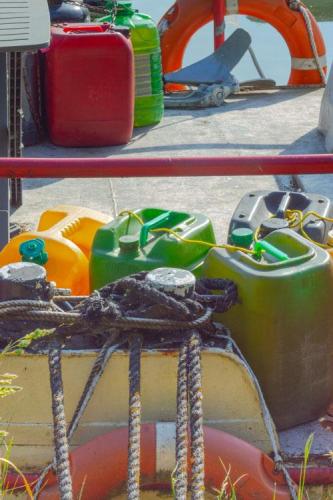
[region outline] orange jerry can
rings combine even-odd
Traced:
[[[71,289],[73,295],[82,295],[89,294],[89,261],[91,248],[96,231],[102,226],[111,221],[111,216],[86,208],[67,205],[61,205],[42,213],[36,230],[20,234],[12,239],[0,253],[0,267],[5,265],[23,260],[37,263],[45,266],[48,280],[56,283],[57,287]]]

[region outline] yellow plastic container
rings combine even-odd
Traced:
[[[89,260],[91,248],[96,231],[103,225],[111,222],[111,217],[102,213],[86,208],[67,205],[62,205],[46,211],[41,215],[37,230],[23,233],[12,239],[0,253],[0,267],[15,262],[21,261],[20,246],[24,242],[38,238],[44,240],[48,259],[45,265],[48,280],[55,282],[59,288],[71,288],[73,295],[89,294]]]

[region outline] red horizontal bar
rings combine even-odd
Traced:
[[[213,157],[137,158],[132,157],[121,158],[117,157],[107,158],[0,158],[0,178],[86,178],[109,177],[157,177],[196,176],[227,176],[272,175],[323,174],[333,173],[333,155],[324,154],[322,155],[265,156]]]

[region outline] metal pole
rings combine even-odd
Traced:
[[[8,135],[8,104],[7,95],[8,85],[7,62],[7,52],[0,52],[0,157],[8,157],[9,140]],[[10,212],[9,189],[9,182],[8,178],[1,178],[0,181],[0,250],[9,242],[9,216]]]
[[[76,178],[139,177],[181,177],[210,176],[244,176],[318,174],[333,174],[333,154],[327,154],[315,155],[244,156],[232,157],[186,157],[140,158],[131,157],[123,158],[116,157],[108,158],[0,158],[0,178]]]
[[[224,43],[225,37],[225,27],[226,5],[226,0],[213,0],[213,10],[214,32],[214,50],[216,50]]]

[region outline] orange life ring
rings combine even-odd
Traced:
[[[267,455],[251,445],[231,435],[212,428],[204,427],[205,453],[205,480],[207,488],[213,488],[220,489],[225,474],[220,458],[230,472],[230,480],[235,484],[236,492],[241,498],[261,500],[273,499],[282,500],[290,499],[290,494],[282,474],[274,471],[274,463]],[[95,438],[86,444],[76,449],[71,455],[71,467],[74,498],[78,498],[84,484],[81,500],[99,500],[105,498],[112,491],[119,491],[126,484],[127,476],[127,466],[128,432],[126,427]],[[142,486],[146,489],[154,489],[167,481],[170,486],[174,455],[173,451],[175,426],[168,423],[142,424],[141,435],[141,468]],[[39,500],[58,500],[59,496],[55,477],[50,473],[46,480],[46,485],[39,495]]]
[[[291,57],[291,72],[289,78],[289,85],[321,84],[322,80],[315,61],[304,19],[301,13],[289,8],[287,0],[226,0],[227,14],[240,14],[254,17],[262,20],[272,25],[283,37],[289,49]],[[172,72],[181,68],[184,53],[187,45],[192,35],[213,18],[213,0],[177,0],[173,6],[169,9],[159,22],[163,68],[164,73]],[[314,37],[319,57],[324,71],[327,69],[325,44],[318,25],[312,14],[308,11],[311,20]]]

